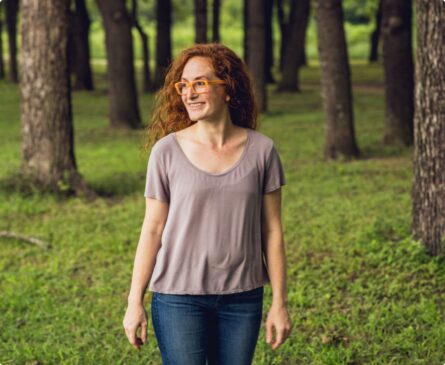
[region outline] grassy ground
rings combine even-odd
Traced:
[[[294,324],[293,336],[275,353],[266,344],[263,326],[253,364],[355,364],[420,364],[429,365],[445,363],[445,263],[443,259],[427,257],[421,246],[410,240],[411,200],[411,149],[382,147],[383,109],[382,74],[380,66],[353,65],[356,134],[363,158],[353,163],[324,162],[322,158],[323,140],[323,119],[318,81],[319,69],[315,67],[302,70],[303,92],[299,94],[277,94],[270,88],[270,111],[261,118],[260,131],[274,139],[282,157],[288,183],[283,189],[283,216],[288,264],[289,307]],[[75,140],[78,165],[86,180],[103,195],[91,204],[78,199],[59,200],[52,196],[27,195],[0,190],[0,230],[8,229],[52,241],[52,248],[46,251],[15,240],[1,240],[0,261],[0,364],[161,364],[151,323],[148,329],[148,343],[139,354],[127,342],[121,323],[125,311],[134,255],[144,212],[144,188],[147,156],[141,153],[143,132],[110,131],[107,127],[107,102],[103,74],[96,75],[97,92],[74,94]],[[19,92],[15,86],[0,81],[0,181],[20,166]],[[147,95],[140,100],[144,120],[148,119],[153,96]],[[271,287],[265,286],[264,317],[271,302]],[[150,314],[150,292],[146,296],[146,310]]]

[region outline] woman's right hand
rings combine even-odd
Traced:
[[[128,304],[125,316],[123,322],[124,329],[128,339],[131,344],[139,351],[141,345],[146,342],[147,334],[147,317],[145,309],[142,303],[138,303],[136,304]],[[140,334],[141,338],[137,337],[137,332],[139,327],[141,328]]]

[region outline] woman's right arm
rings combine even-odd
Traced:
[[[130,342],[135,348],[139,349],[141,342],[145,343],[146,339],[147,317],[143,305],[143,300],[146,288],[150,280],[155,264],[157,254],[161,245],[161,237],[167,218],[169,207],[168,203],[149,198],[146,198],[146,210],[139,241],[136,252],[134,263],[131,287],[128,297],[128,305],[123,324],[128,338]],[[140,325],[141,329],[141,338],[136,338],[136,332]]]

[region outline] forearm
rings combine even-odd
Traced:
[[[286,306],[288,301],[287,292],[287,267],[283,237],[281,232],[275,231],[277,232],[272,232],[266,235],[264,244],[265,254],[269,276],[271,283],[273,296],[272,303],[273,305]]]
[[[138,245],[135,256],[133,272],[130,292],[128,296],[128,301],[142,303],[146,288],[153,272],[156,260],[156,257],[160,247],[161,233],[151,232],[147,231],[144,227],[146,223],[144,220]]]

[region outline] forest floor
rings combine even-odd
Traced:
[[[265,341],[265,332],[262,326],[254,361],[258,365],[284,364],[333,365],[443,364],[445,360],[445,259],[428,257],[421,245],[411,239],[411,220],[412,148],[383,146],[382,142],[384,118],[383,79],[381,66],[353,65],[355,131],[362,158],[352,162],[327,162],[323,161],[324,121],[318,78],[321,70],[314,66],[301,70],[302,93],[275,93],[273,84],[269,88],[269,111],[261,116],[259,131],[274,139],[284,165],[287,184],[283,188],[283,220],[288,266],[289,308],[294,325],[292,335],[282,347],[273,352]],[[148,154],[142,150],[144,131],[121,131],[108,129],[105,75],[95,74],[98,89],[93,92],[75,92],[73,98],[76,157],[80,173],[102,196],[90,203],[79,198],[63,199],[37,193],[24,195],[13,189],[5,190],[6,181],[20,165],[20,134],[19,91],[17,86],[0,81],[0,230],[11,230],[51,242],[52,247],[47,250],[16,240],[0,239],[0,364],[162,364],[150,321],[148,328],[148,342],[138,354],[128,343],[122,325],[131,277],[133,261],[145,209],[143,194]],[[154,95],[141,95],[140,103],[144,121],[148,121]],[[271,286],[265,286],[264,320],[271,303]],[[149,319],[151,293],[147,292],[145,302]]]

